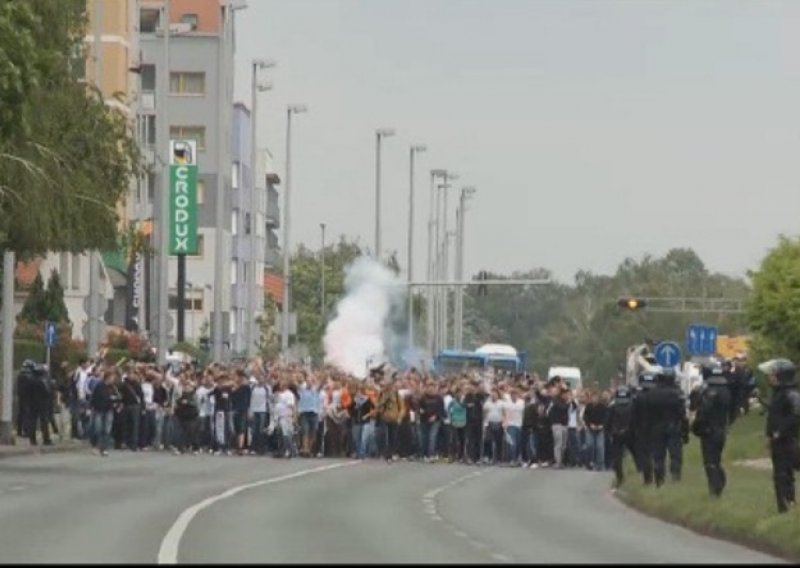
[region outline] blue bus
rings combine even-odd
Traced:
[[[525,353],[518,353],[512,346],[488,344],[474,351],[442,350],[434,359],[434,371],[438,374],[452,374],[475,371],[484,372],[491,370],[495,372],[518,373],[527,371],[527,357]]]

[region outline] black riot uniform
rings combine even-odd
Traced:
[[[16,390],[17,396],[17,414],[16,418],[17,434],[19,437],[28,436],[30,397],[30,385],[33,380],[33,376],[36,365],[32,360],[25,360],[21,367],[19,375],[18,373]]]
[[[632,406],[632,393],[628,387],[619,387],[615,393],[615,397],[609,407],[606,419],[605,431],[611,435],[611,453],[612,467],[615,473],[615,486],[619,487],[624,480],[623,464],[625,448],[634,456],[631,432]]]
[[[795,366],[791,361],[784,359],[777,359],[764,363],[758,367],[770,376],[770,383],[774,390],[769,406],[766,428],[766,434],[770,441],[774,485],[779,513],[785,512],[796,503],[794,470],[800,470],[800,391],[798,391]]]
[[[732,400],[725,375],[720,366],[705,366],[703,370],[704,384],[700,389],[694,392],[690,402],[690,409],[697,411],[692,427],[692,432],[700,438],[702,456],[710,492],[712,496],[720,497],[726,484],[726,475],[721,462],[729,424]]]
[[[631,429],[633,439],[634,455],[637,471],[642,474],[645,485],[651,484],[653,480],[653,455],[651,443],[652,433],[651,413],[649,411],[649,395],[654,386],[655,373],[649,373],[639,376],[639,389],[634,396],[632,404]]]
[[[31,445],[37,445],[37,427],[41,428],[44,445],[52,445],[49,429],[50,421],[50,413],[52,409],[52,395],[50,382],[46,367],[38,364],[34,369],[28,384],[26,417],[27,421],[27,432]]]
[[[675,387],[675,372],[671,369],[665,369],[656,376],[656,387],[648,392],[647,399],[647,410],[649,415],[650,429],[650,446],[652,454],[655,481],[657,486],[661,486],[665,482],[666,470],[666,459],[668,451],[670,455],[670,470],[673,480],[680,479],[682,463],[682,426],[685,419],[685,404],[681,396],[680,390]]]

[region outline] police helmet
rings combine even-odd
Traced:
[[[29,359],[26,359],[22,364],[21,369],[27,371],[32,371],[36,368],[36,364],[33,360]]]
[[[796,383],[796,368],[793,362],[787,359],[779,358],[760,364],[758,368],[767,375],[775,375],[780,386],[794,386]]]
[[[715,362],[704,365],[702,370],[703,378],[708,384],[717,385],[727,385],[728,381],[725,369],[723,369],[722,365],[717,362]]]
[[[655,370],[644,373],[639,376],[639,386],[643,389],[647,389],[651,388],[655,385],[655,381],[656,377],[663,371],[659,368],[658,370]]]
[[[615,394],[616,399],[628,400],[631,398],[632,394],[630,390],[627,386],[621,386],[616,389]]]

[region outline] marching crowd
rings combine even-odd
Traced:
[[[120,367],[84,361],[73,372],[60,398],[70,410],[72,438],[89,439],[100,454],[107,455],[110,449],[145,450],[170,450],[177,454],[206,452],[218,454],[371,458],[494,464],[518,467],[581,467],[604,471],[611,463],[605,449],[609,444],[606,422],[611,391],[573,389],[558,377],[546,382],[524,374],[493,377],[462,375],[435,378],[415,369],[389,373],[377,368],[363,381],[328,369],[313,371],[297,366],[266,368],[258,363],[236,366],[212,365],[201,370],[190,365],[158,367],[151,364],[129,363]],[[20,400],[20,426],[35,444],[37,425],[49,442],[48,426],[56,423],[43,406]],[[34,392],[36,371],[29,369],[27,392]]]

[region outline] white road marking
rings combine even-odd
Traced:
[[[229,489],[215,496],[206,499],[184,510],[178,517],[164,537],[159,548],[157,559],[157,564],[177,564],[180,542],[193,518],[203,510],[218,502],[231,497],[243,491],[254,488],[283,482],[313,474],[358,464],[360,461],[350,461],[300,471],[285,475],[246,484]]]

